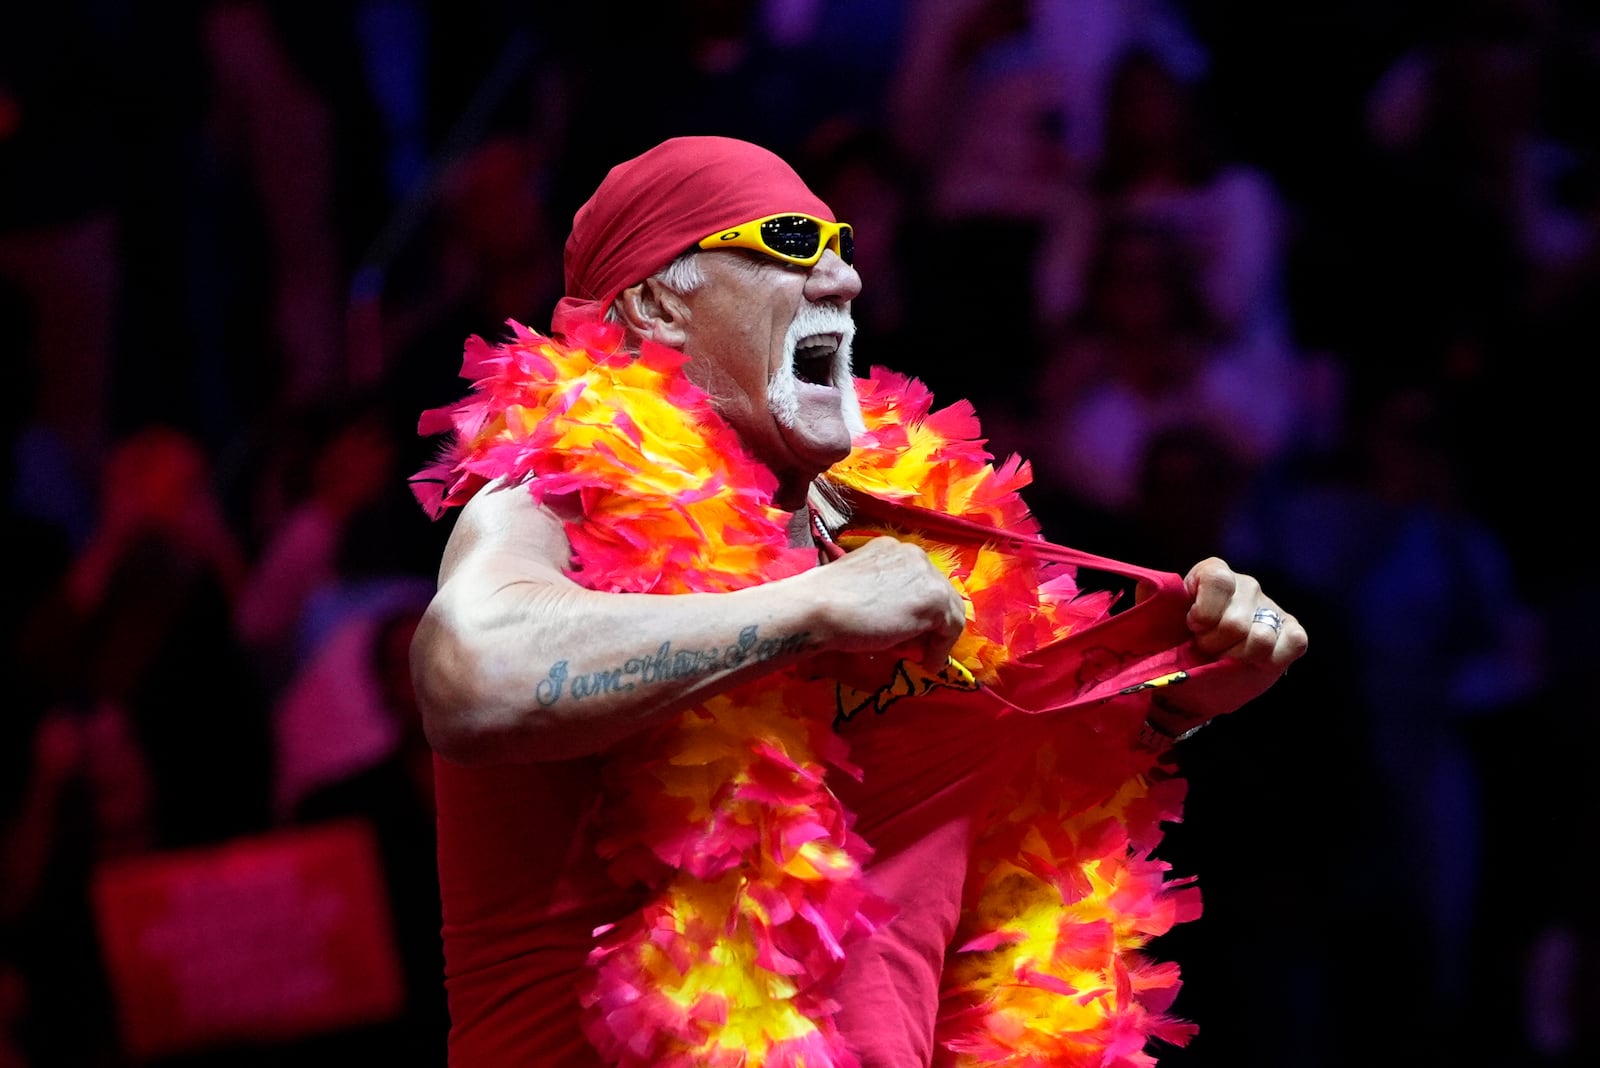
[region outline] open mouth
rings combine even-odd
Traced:
[[[841,338],[836,334],[824,334],[806,337],[797,343],[794,354],[794,368],[796,378],[807,385],[832,386],[835,361]]]

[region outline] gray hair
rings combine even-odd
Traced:
[[[681,296],[692,292],[704,285],[707,279],[697,256],[698,250],[688,250],[652,275],[650,279],[656,281],[671,292]],[[606,311],[604,320],[622,325],[623,320],[614,300]]]

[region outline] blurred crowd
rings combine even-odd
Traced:
[[[399,1064],[442,1064],[444,1024],[428,766],[405,659],[448,530],[425,519],[405,483],[437,446],[414,433],[419,412],[457,399],[462,340],[549,325],[571,213],[611,165],[677,133],[742,136],[782,153],[858,235],[857,369],[884,364],[977,405],[994,454],[1032,460],[1031,503],[1054,541],[1172,571],[1214,552],[1253,574],[1309,627],[1313,652],[1269,695],[1184,744],[1191,803],[1163,850],[1180,874],[1199,874],[1207,915],[1160,941],[1187,977],[1177,1010],[1200,1021],[1200,1038],[1160,1063],[1265,1068],[1419,1064],[1570,1066],[1600,1063],[1600,927],[1583,886],[1586,817],[1600,814],[1582,767],[1600,733],[1586,674],[1600,574],[1580,495],[1556,479],[1590,455],[1585,366],[1600,344],[1600,7],[1580,0],[1428,0],[1315,5],[1195,0],[666,0],[650,6],[417,0],[174,0],[159,4],[61,0],[12,6],[0,23],[0,337],[13,378],[1,414],[11,603],[1,616],[8,693],[0,719],[0,1068],[321,1064],[380,1054]],[[129,1049],[123,992],[107,973],[95,874],[114,862],[247,841],[353,818],[377,843],[404,1002],[383,1019],[151,1055]]]

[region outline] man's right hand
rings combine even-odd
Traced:
[[[900,659],[911,659],[934,671],[943,667],[966,625],[965,605],[952,582],[919,546],[886,536],[877,537],[807,575],[829,607],[828,618],[832,632],[822,637],[828,650],[813,659],[814,669],[854,683],[877,684],[885,680]]]

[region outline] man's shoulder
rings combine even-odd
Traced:
[[[518,482],[492,482],[484,486],[463,505],[450,536],[450,554],[507,553],[564,568],[570,560],[571,551],[564,527],[573,516],[563,514],[560,502],[545,501],[535,498],[526,481]]]

